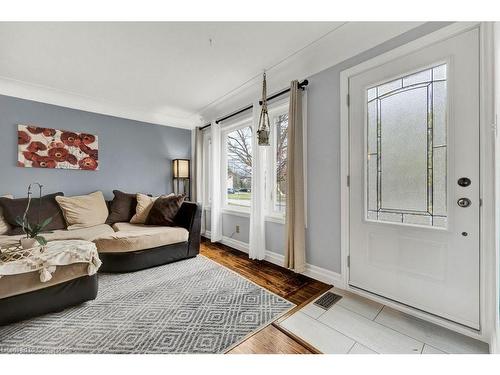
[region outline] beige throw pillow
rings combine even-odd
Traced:
[[[159,197],[151,197],[145,194],[137,193],[137,199],[136,214],[131,218],[130,223],[137,224],[144,224],[147,218],[154,203]],[[172,192],[171,194],[162,196],[163,197],[172,196],[173,194]]]
[[[67,229],[69,230],[90,227],[102,224],[104,224],[109,213],[103,194],[99,191],[86,195],[69,197],[61,196],[56,196],[56,200],[61,208],[65,219],[68,225]]]
[[[6,233],[11,230],[10,226],[5,219],[3,215],[2,209],[0,206],[0,235],[2,235]],[[11,195],[5,195],[1,197],[12,199],[13,199],[13,196]]]

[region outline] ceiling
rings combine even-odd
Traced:
[[[419,25],[419,23],[270,22],[266,23],[248,22],[124,22],[74,23],[66,22],[22,23],[0,22],[0,94],[8,95],[106,114],[166,125],[191,128],[199,124],[203,117],[208,118],[226,109],[224,104],[247,100],[259,88],[260,76],[265,69],[278,78],[270,81],[270,91],[293,78],[303,78]]]

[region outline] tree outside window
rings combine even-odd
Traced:
[[[249,207],[251,200],[252,157],[252,129],[249,125],[248,126],[232,131],[227,134],[227,179],[226,183],[227,193],[227,201],[228,205],[232,205]]]
[[[274,198],[274,210],[281,213],[284,213],[286,209],[286,189],[287,167],[287,156],[288,122],[288,112],[275,117],[276,135],[276,176]]]

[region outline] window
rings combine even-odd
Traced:
[[[252,132],[251,121],[248,120],[238,125],[232,126],[223,132],[223,137],[225,150],[224,154],[226,165],[225,185],[225,204],[228,208],[237,209],[249,210],[251,203],[252,155]]]
[[[285,213],[286,205],[286,190],[287,186],[286,182],[287,172],[287,157],[288,123],[288,113],[282,113],[273,117],[273,125],[275,128],[275,162],[273,168],[275,169],[274,194],[273,204],[275,212]]]
[[[288,100],[278,104],[271,108],[269,112],[271,125],[271,143],[272,147],[269,148],[267,156],[268,160],[268,165],[266,173],[267,179],[270,183],[266,184],[268,191],[268,205],[267,203],[268,216],[283,217],[286,211],[286,190],[287,168],[288,124]]]
[[[446,189],[447,171],[447,152],[446,107],[447,98],[446,63],[369,88],[367,92],[366,190],[367,200],[367,209],[366,216],[368,220],[382,221],[445,228],[447,224],[447,193]]]

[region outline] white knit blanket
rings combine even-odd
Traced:
[[[40,275],[40,281],[45,282],[49,281],[58,266],[68,265],[76,263],[88,263],[87,272],[89,276],[96,273],[101,264],[95,244],[91,242],[82,240],[59,240],[50,242],[39,251],[34,251],[27,257],[6,262],[0,261],[0,277],[8,275],[13,275],[32,272],[39,271]]]

